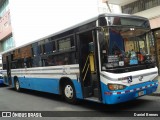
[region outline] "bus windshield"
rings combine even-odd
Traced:
[[[148,49],[150,46],[151,32],[149,31],[150,29],[138,26],[110,26],[108,27],[103,27],[103,29],[104,37],[103,42],[100,43],[101,47],[101,53],[102,69],[110,72],[118,73],[122,73],[126,72],[139,70],[154,67],[154,60],[153,56],[150,55],[150,50]]]

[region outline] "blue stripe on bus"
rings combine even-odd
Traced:
[[[3,79],[0,79],[0,84],[3,84]]]
[[[59,94],[59,79],[45,78],[29,78],[19,77],[18,79],[20,83],[20,87],[22,88],[34,90],[45,92],[57,94]],[[76,80],[72,80],[73,83],[75,87],[76,93],[76,98],[81,99],[83,98],[82,93],[81,84]],[[13,77],[12,80],[12,87],[14,87]]]
[[[139,97],[138,94],[138,92],[143,91],[144,91],[144,95],[147,95],[152,93],[156,91],[158,86],[159,85],[154,83],[157,83],[158,79],[157,81],[150,81],[143,83],[130,86],[127,87],[123,90],[110,91],[107,86],[108,85],[106,85],[103,83],[101,83],[102,97],[102,102],[105,104],[114,104],[124,102],[135,99],[138,97]],[[137,91],[127,92],[123,94],[114,94],[114,95],[112,94],[108,95],[104,93],[115,93],[113,92],[120,93],[126,91],[127,91],[139,88],[153,84],[155,85],[153,86],[142,89],[136,90]]]

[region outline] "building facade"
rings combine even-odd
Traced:
[[[15,47],[15,43],[13,39],[12,32],[11,22],[10,13],[9,4],[9,0],[0,0],[0,53],[8,50],[14,47]],[[0,54],[0,69],[2,69],[2,57]]]
[[[0,52],[2,52],[10,49],[14,47],[15,46],[12,34],[11,20],[10,17],[9,2],[9,0],[0,0]]]

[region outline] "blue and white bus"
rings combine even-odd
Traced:
[[[28,44],[3,53],[3,76],[5,84],[15,88],[18,92],[22,88],[57,94],[62,95],[67,102],[74,103],[79,99],[83,99],[108,104],[114,104],[128,101],[155,92],[158,86],[158,81],[156,78],[158,74],[158,70],[155,64],[155,56],[151,54],[150,49],[154,44],[153,36],[150,27],[148,19],[141,17],[130,15],[102,14],[76,25],[33,42]]]

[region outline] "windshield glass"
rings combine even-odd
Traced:
[[[134,26],[144,28],[150,29],[150,25],[148,20],[143,18],[143,19],[139,17],[138,18],[128,17],[121,17],[115,16],[117,17],[108,17],[104,18],[106,19],[107,22],[108,20],[108,26]]]
[[[150,44],[149,41],[150,43],[151,32],[148,31],[150,30],[142,27],[128,26],[111,26],[109,27],[104,27],[102,28],[103,34],[103,40],[100,38],[103,41],[100,41],[101,50],[101,54],[102,70],[113,70],[116,68],[122,68],[131,67],[129,68],[136,66],[141,65],[141,68],[140,66],[134,69],[134,70],[150,68],[146,65],[153,63],[154,62],[154,58],[151,56],[150,55],[150,50],[148,49]],[[119,72],[134,71],[130,69],[122,69],[117,72]]]

